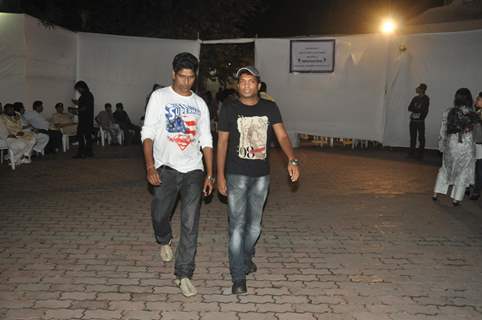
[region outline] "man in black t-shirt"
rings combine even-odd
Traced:
[[[427,89],[427,84],[421,83],[416,89],[417,96],[412,99],[407,110],[411,112],[410,117],[410,123],[409,127],[410,135],[410,144],[409,157],[413,157],[415,156],[420,159],[422,159],[425,145],[425,119],[428,113],[430,100],[428,96],[425,93]],[[417,155],[415,151],[416,145],[417,135],[418,135],[419,145],[419,149]]]
[[[260,236],[263,206],[267,196],[270,178],[269,173],[269,149],[270,141],[275,135],[288,160],[288,172],[293,183],[299,179],[299,162],[296,158],[290,141],[282,122],[281,115],[276,103],[259,98],[258,93],[261,84],[259,73],[255,67],[249,66],[238,69],[237,75],[239,99],[224,106],[221,110],[218,126],[218,146],[217,161],[218,191],[228,197],[229,231],[229,255],[230,271],[233,283],[232,294],[246,293],[246,274],[256,271],[257,267],[252,260],[256,242]]]

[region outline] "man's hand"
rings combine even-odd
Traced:
[[[150,184],[154,186],[159,186],[161,183],[160,177],[158,172],[157,171],[154,167],[150,167],[148,168],[147,169],[147,179]]]
[[[204,181],[203,188],[203,194],[205,197],[209,196],[212,192],[214,188],[214,182],[212,178],[208,176],[206,176]]]
[[[299,167],[298,165],[294,165],[290,163],[288,165],[288,171],[291,181],[291,182],[295,182],[299,179],[300,175]]]
[[[227,183],[224,175],[218,175],[217,182],[217,186],[218,192],[224,196],[227,196],[227,191],[228,193],[227,187]]]

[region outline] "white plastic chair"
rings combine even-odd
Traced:
[[[64,133],[62,129],[59,130],[62,132],[62,144],[63,152],[67,152],[69,150],[70,146],[70,137],[76,135],[69,135]]]
[[[105,146],[105,142],[107,139],[107,143],[110,144],[111,144],[111,136],[109,132],[102,129],[102,127],[99,127],[99,131],[98,135],[100,138],[100,143],[103,148]],[[121,145],[122,144],[124,139],[124,135],[122,130],[119,130],[119,132],[117,136],[118,143]]]
[[[13,171],[14,169],[15,171],[15,163],[13,160],[14,158],[13,151],[9,149],[7,142],[4,140],[0,139],[0,164],[3,164],[4,158],[4,150],[7,150],[9,158],[9,163]]]

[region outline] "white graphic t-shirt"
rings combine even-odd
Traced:
[[[147,106],[144,124],[141,134],[142,140],[149,139],[154,140],[154,158],[156,168],[166,165],[175,169],[181,172],[187,172],[198,169],[203,170],[202,154],[201,149],[205,147],[212,147],[212,138],[210,130],[210,120],[208,108],[203,99],[194,93],[189,96],[182,96],[178,94],[170,87],[166,87],[153,92],[150,98]]]

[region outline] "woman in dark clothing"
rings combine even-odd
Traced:
[[[73,158],[78,158],[93,157],[92,144],[92,135],[94,119],[94,98],[87,85],[84,81],[78,81],[73,88],[80,94],[79,100],[72,99],[73,103],[79,107],[77,109],[78,119],[77,135],[79,144],[78,154]]]

